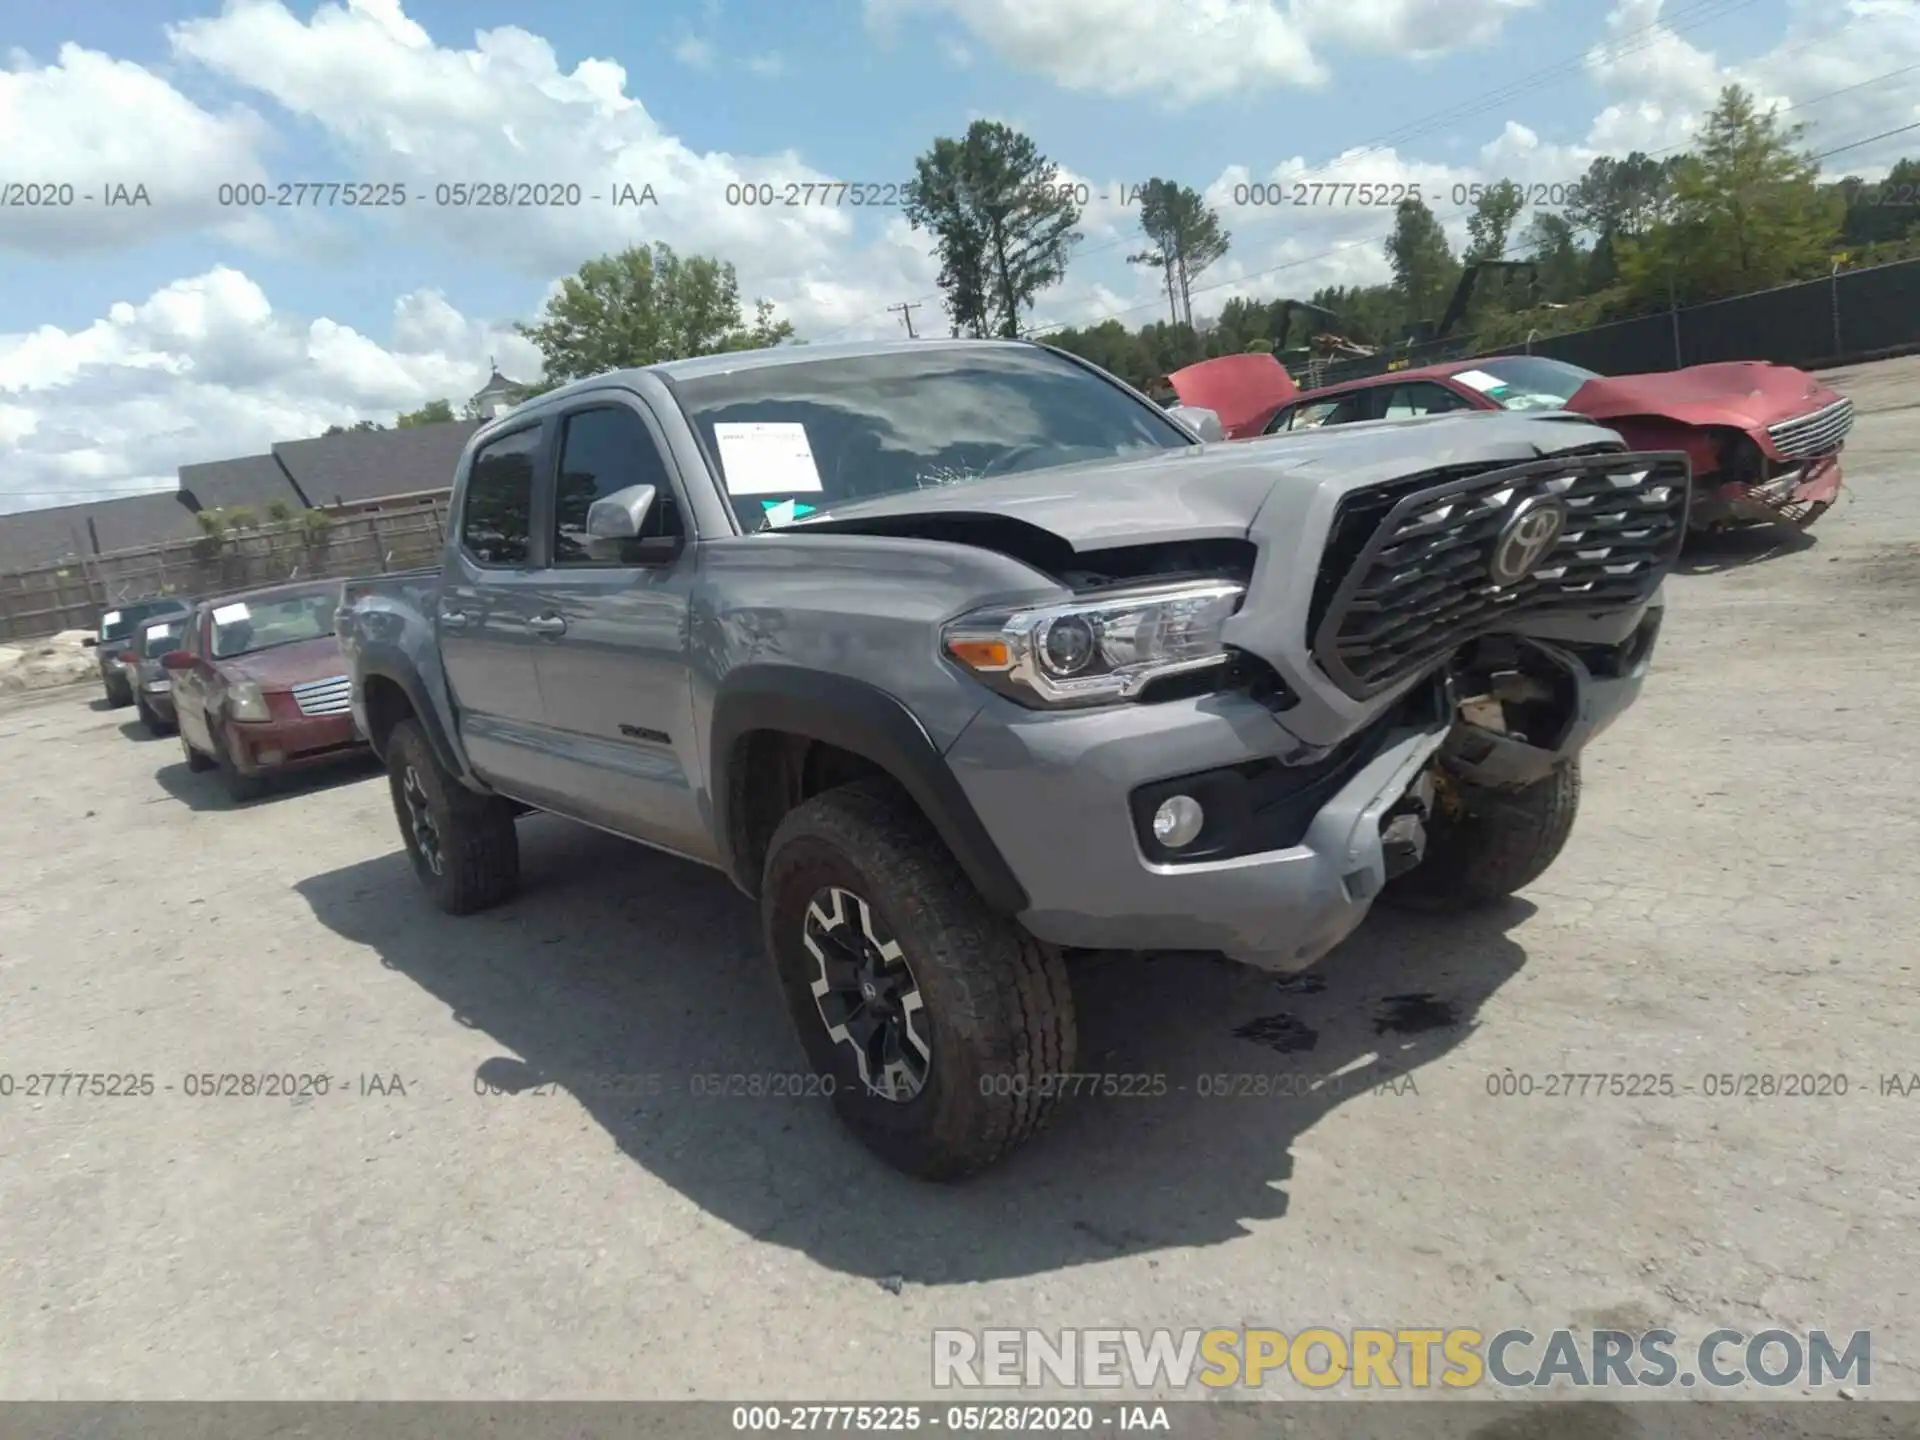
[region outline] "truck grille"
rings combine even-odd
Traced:
[[[1820,409],[1770,426],[1766,433],[1783,456],[1795,459],[1805,459],[1829,453],[1837,448],[1850,430],[1854,419],[1854,409],[1852,400],[1842,398]]]
[[[1685,533],[1691,478],[1684,454],[1607,452],[1549,458],[1460,477],[1457,470],[1386,487],[1393,502],[1362,537],[1348,517],[1380,515],[1379,486],[1346,497],[1330,536],[1323,601],[1312,620],[1309,638],[1318,664],[1341,689],[1357,699],[1371,696],[1401,681],[1468,640],[1510,625],[1519,618],[1556,611],[1605,612],[1631,608],[1649,599],[1678,555]],[[1515,579],[1499,579],[1495,564],[1513,555],[1508,528],[1526,512],[1564,507],[1564,525],[1526,572]]]
[[[323,716],[347,713],[351,705],[351,682],[348,676],[342,675],[291,687],[291,692],[301,713],[306,716]]]

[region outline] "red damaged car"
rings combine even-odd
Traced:
[[[1453,410],[1567,410],[1617,430],[1632,450],[1683,451],[1691,458],[1695,477],[1691,527],[1707,531],[1750,522],[1810,525],[1833,504],[1841,487],[1840,452],[1853,421],[1853,403],[1800,369],[1756,360],[1702,365],[1676,371],[1609,377],[1545,356],[1510,356],[1452,362],[1392,372],[1307,392],[1274,386],[1276,411],[1261,431],[1267,435],[1358,421],[1401,418]],[[1219,387],[1195,384],[1195,373],[1224,362],[1215,360],[1169,376],[1185,405],[1205,406],[1199,396]]]
[[[160,659],[172,680],[171,696],[186,763],[193,770],[220,769],[232,798],[245,799],[259,793],[274,775],[365,752],[350,707],[350,684],[333,625],[342,585],[339,581],[278,586],[204,601],[192,614],[178,648]]]

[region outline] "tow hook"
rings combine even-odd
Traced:
[[[1390,880],[1415,868],[1424,858],[1428,822],[1431,817],[1435,794],[1432,773],[1428,771],[1382,816],[1380,831],[1385,877]]]

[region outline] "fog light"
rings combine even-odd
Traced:
[[[1192,842],[1200,834],[1205,818],[1203,808],[1193,797],[1184,794],[1174,796],[1162,802],[1155,812],[1152,824],[1155,837],[1163,845],[1170,849],[1180,848]]]
[[[267,766],[280,764],[284,758],[284,753],[276,750],[261,752],[256,755],[256,763],[263,766]]]

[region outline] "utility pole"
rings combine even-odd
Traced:
[[[901,313],[904,322],[910,339],[917,339],[913,326],[911,315],[912,309],[921,308],[921,302],[903,302],[887,307],[889,313]]]

